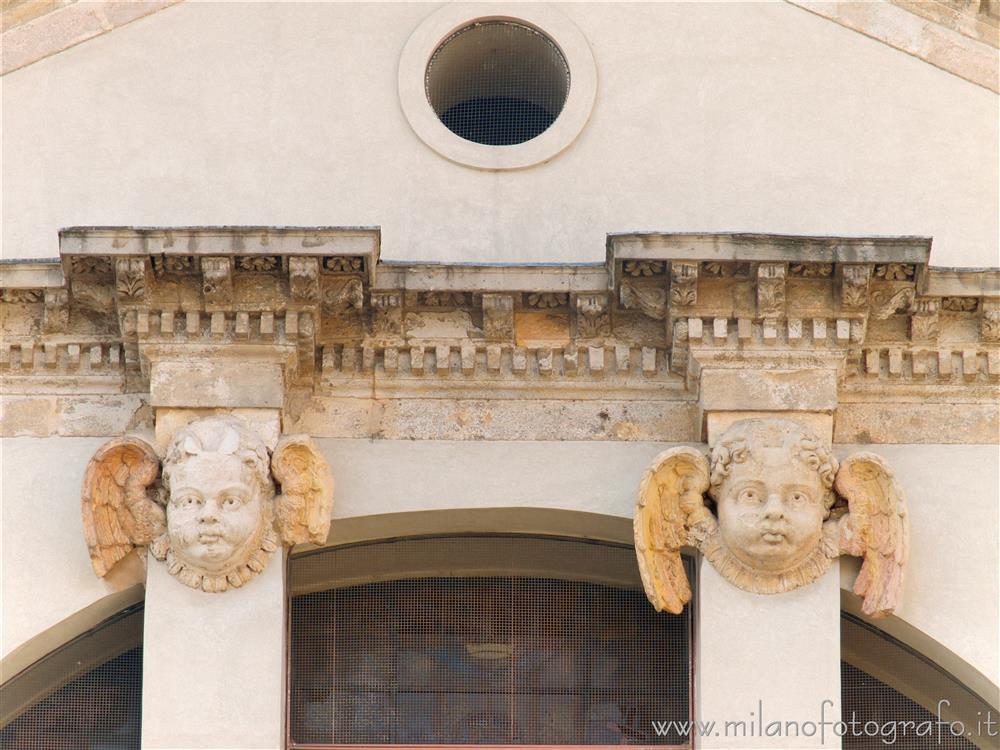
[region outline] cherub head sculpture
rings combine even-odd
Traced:
[[[865,557],[854,591],[865,598],[862,610],[875,617],[890,613],[898,602],[908,550],[908,524],[904,496],[881,458],[869,453],[854,454],[840,467],[829,448],[797,423],[783,419],[757,419],[735,422],[712,447],[710,461],[693,448],[673,448],[659,455],[642,479],[634,523],[635,543],[646,594],[657,609],[679,613],[692,594],[679,556],[682,545],[696,546],[723,577],[743,590],[767,594],[785,592],[817,580],[840,553]],[[716,515],[705,502],[706,491],[714,502]],[[846,500],[846,508],[838,502],[838,494]]]
[[[822,569],[830,562],[822,546],[823,522],[828,518],[835,499],[833,489],[838,463],[829,450],[795,423],[782,420],[744,420],[733,425],[714,446],[710,455],[710,495],[716,504],[721,548],[736,559],[733,564],[772,574],[792,573],[819,558]]]
[[[310,541],[321,544],[328,532],[333,488],[328,466],[307,436],[285,436],[270,456],[264,441],[242,421],[231,417],[209,417],[191,422],[175,434],[164,457],[161,485],[155,486],[160,463],[151,445],[131,436],[110,441],[97,452],[88,467],[83,490],[83,516],[85,533],[95,571],[102,577],[135,546],[149,545],[154,558],[165,561],[169,572],[186,585],[213,593],[246,584],[264,569],[272,553],[282,545]],[[276,499],[273,475],[283,491]]]

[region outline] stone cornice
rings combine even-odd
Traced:
[[[941,2],[911,2],[907,0],[864,2],[830,2],[810,0],[786,0],[791,4],[890,46],[970,82],[996,92],[1000,92],[997,62],[997,17],[984,2],[982,11],[977,12],[978,3],[968,3],[963,10],[948,9]]]
[[[0,75],[4,75],[161,10],[175,4],[181,0],[145,0],[126,2],[119,0],[63,0],[57,3],[28,2],[5,7],[0,16],[0,46],[3,50]]]
[[[0,264],[3,315],[0,366],[7,392],[149,392],[150,359],[239,357],[250,351],[280,363],[286,388],[343,395],[403,394],[409,397],[516,398],[528,394],[565,398],[630,394],[639,399],[691,399],[697,392],[700,366],[777,367],[835,361],[841,389],[855,398],[905,399],[930,387],[959,400],[995,398],[1000,370],[1000,269],[936,269],[929,267],[929,238],[843,238],[732,234],[633,233],[608,236],[606,264],[460,265],[379,262],[380,233],[370,228],[197,227],[193,228],[73,228],[60,233],[60,262],[17,261]]]

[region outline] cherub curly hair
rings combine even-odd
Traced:
[[[834,482],[839,465],[837,460],[819,438],[791,420],[779,419],[775,420],[743,420],[733,423],[726,431],[712,449],[710,455],[711,474],[709,491],[713,499],[718,500],[718,494],[723,483],[731,472],[733,464],[742,463],[748,460],[755,444],[773,445],[778,444],[791,450],[792,455],[817,472],[825,491],[823,500],[828,515],[836,499],[833,489]]]
[[[162,481],[164,489],[169,492],[172,470],[186,457],[203,453],[215,453],[232,454],[242,462],[251,479],[258,487],[266,500],[274,496],[274,485],[270,475],[268,450],[262,439],[239,420],[227,417],[208,417],[196,420],[176,432],[169,446],[162,465]]]

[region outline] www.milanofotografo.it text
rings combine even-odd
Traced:
[[[821,703],[818,720],[781,720],[766,718],[762,701],[758,701],[756,710],[749,712],[747,718],[720,722],[712,720],[651,721],[656,736],[758,738],[797,737],[818,738],[821,744],[831,737],[861,737],[878,738],[884,745],[893,745],[903,736],[928,738],[940,744],[956,737],[998,737],[998,718],[991,711],[977,712],[976,722],[967,726],[963,721],[949,721],[941,717],[951,704],[946,698],[938,701],[935,715],[931,718],[919,721],[914,719],[879,721],[859,719],[853,711],[849,717],[837,719],[830,716],[834,701],[827,699]]]

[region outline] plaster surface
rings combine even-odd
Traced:
[[[337,483],[330,540],[338,539],[338,522],[423,510],[420,533],[434,533],[433,512],[439,512],[440,528],[452,529],[451,521],[465,509],[513,508],[581,511],[628,521],[632,515],[639,480],[652,459],[672,444],[651,442],[437,441],[319,439],[315,441],[328,461]],[[864,449],[885,457],[906,492],[910,510],[912,549],[902,601],[895,616],[942,644],[995,683],[998,679],[998,571],[996,487],[1000,486],[1000,455],[996,446],[888,445],[835,445],[839,458]],[[3,439],[2,619],[4,664],[15,649],[35,647],[34,659],[81,631],[69,632],[74,614],[118,600],[115,585],[95,578],[84,543],[79,509],[80,485],[87,462],[104,439],[51,437]],[[851,587],[854,576],[846,576],[842,585]]]
[[[56,257],[58,228],[73,225],[380,225],[384,259],[456,261],[601,261],[608,232],[658,229],[680,231],[758,231],[805,234],[918,234],[934,237],[931,263],[950,267],[997,264],[998,197],[996,97],[993,93],[792,5],[781,3],[559,4],[591,45],[597,67],[597,97],[590,121],[570,148],[543,165],[507,173],[481,171],[450,162],[423,144],[406,123],[397,91],[398,59],[411,33],[439,6],[415,3],[181,3],[3,77],[3,256]]]
[[[701,722],[715,721],[715,733],[701,738],[700,747],[744,750],[750,748],[840,748],[841,742],[828,726],[824,737],[817,727],[822,717],[836,723],[840,717],[840,611],[838,571],[833,568],[812,584],[781,595],[767,596],[739,590],[722,578],[713,567],[703,562],[700,566],[698,601],[697,668],[696,715]],[[772,722],[779,722],[778,734],[765,734]],[[794,730],[786,722],[798,722]]]
[[[137,564],[123,582],[118,575],[102,581],[94,576],[83,534],[80,510],[80,493],[83,474],[89,458],[105,441],[99,438],[78,438],[50,439],[18,438],[0,440],[0,469],[2,475],[2,536],[0,540],[0,560],[2,564],[2,653],[5,658],[25,642],[91,605],[142,581],[142,568]],[[62,641],[58,639],[47,647],[52,649]],[[66,633],[65,641],[78,633]],[[14,676],[4,670],[3,679]]]
[[[160,565],[149,565],[144,620],[142,731],[142,748],[180,750],[237,748],[278,750],[283,747],[284,690],[285,578],[284,553],[279,551],[252,584],[217,596],[183,586]]]
[[[1000,580],[997,534],[998,523],[997,494],[1000,483],[1000,448],[994,446],[834,445],[835,452],[841,459],[857,450],[868,450],[886,458],[906,494],[910,520],[910,554],[903,595],[895,615],[944,645],[979,670],[996,685],[1000,680]]]

